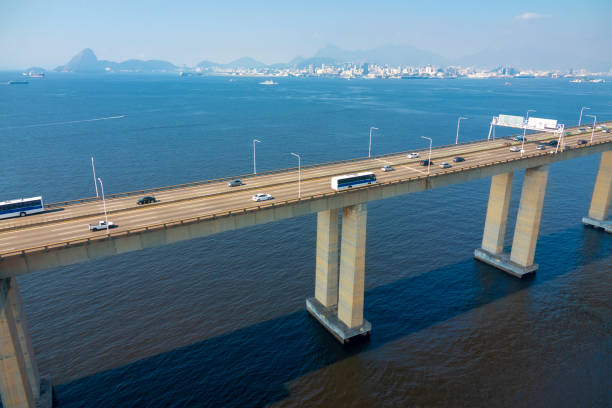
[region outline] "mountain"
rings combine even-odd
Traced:
[[[243,68],[248,69],[263,68],[267,67],[267,64],[261,62],[249,57],[243,57],[224,65],[227,67],[234,68]]]
[[[65,65],[56,67],[54,71],[69,72],[90,73],[110,71],[152,72],[162,72],[173,71],[177,69],[175,65],[167,61],[155,60],[150,60],[146,61],[134,59],[128,60],[121,62],[117,62],[102,60],[98,60],[94,52],[91,49],[87,48],[77,54]]]
[[[341,63],[345,62],[360,63],[366,62],[370,63],[394,65],[425,65],[430,64],[443,66],[448,65],[450,61],[446,58],[437,54],[407,45],[389,45],[363,50],[346,50],[333,45],[327,45],[316,53],[314,57],[323,58],[328,58],[337,62]]]

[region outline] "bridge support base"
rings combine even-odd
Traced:
[[[329,307],[324,306],[315,298],[314,297],[306,299],[306,310],[316,319],[340,342],[344,344],[360,339],[368,337],[371,331],[371,324],[367,320],[363,319],[362,324],[358,326],[351,328],[338,319],[337,305],[333,305]]]
[[[538,268],[538,264],[534,264],[525,267],[511,261],[510,258],[510,254],[505,253],[495,254],[489,252],[481,248],[475,249],[474,255],[475,259],[484,262],[518,278],[525,278],[534,275]]]
[[[588,217],[584,217],[583,216],[582,221],[585,225],[600,229],[602,229],[608,233],[612,233],[612,220],[602,221],[598,220]]]

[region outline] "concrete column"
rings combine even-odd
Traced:
[[[316,263],[315,297],[325,308],[338,304],[338,245],[339,219],[339,210],[336,209],[318,212],[317,219]]]
[[[511,253],[510,256],[510,261],[524,267],[528,267],[533,265],[538,234],[548,175],[548,165],[543,165],[538,167],[526,169],[521,198],[517,217]]]
[[[338,319],[351,329],[363,325],[363,310],[365,266],[366,223],[367,219],[367,209],[366,204],[358,204],[343,208],[342,219],[342,233],[340,267],[339,288]]]
[[[599,221],[607,221],[609,217],[612,193],[612,150],[602,153],[599,169],[596,180],[593,193],[590,209],[588,214],[589,218]]]
[[[40,392],[40,381],[26,322],[22,307],[22,303],[18,288],[16,279],[13,277],[0,280],[0,391],[4,408],[21,407],[34,408],[39,398]]]
[[[506,230],[508,213],[513,179],[513,172],[497,175],[492,177],[484,230],[482,242],[482,249],[494,255],[503,253],[504,239]]]

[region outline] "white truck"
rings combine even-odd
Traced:
[[[117,226],[114,222],[110,221],[109,220],[108,225],[107,225],[105,221],[102,220],[97,223],[99,224],[89,224],[89,227],[90,231],[97,231],[109,229],[117,227]]]

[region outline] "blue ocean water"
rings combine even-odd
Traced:
[[[19,277],[40,371],[54,378],[57,407],[326,406],[408,406],[493,405],[604,406],[612,404],[612,304],[612,236],[582,227],[581,218],[587,212],[599,158],[595,156],[551,165],[536,261],[541,266],[534,280],[519,281],[472,259],[473,251],[480,243],[488,195],[489,179],[368,204],[365,316],[374,326],[369,343],[343,348],[305,312],[304,299],[314,294],[315,215]],[[252,172],[252,138],[263,141],[257,145],[257,171],[296,166],[292,152],[300,153],[304,164],[366,156],[370,126],[381,128],[373,135],[373,155],[427,147],[420,135],[432,137],[435,145],[454,143],[458,115],[469,117],[461,125],[460,141],[486,138],[491,117],[500,113],[523,115],[528,108],[537,110],[531,116],[554,118],[569,126],[577,123],[580,106],[589,106],[600,121],[612,119],[612,85],[544,79],[500,80],[352,80],[305,78],[278,79],[275,86],[260,85],[256,78],[148,76],[129,75],[87,76],[57,74],[25,85],[0,85],[0,197],[10,198],[42,194],[48,203],[94,195],[89,156],[93,156],[107,193],[243,174]],[[523,178],[515,176],[507,240],[509,244]],[[2,72],[0,84],[17,74]]]

